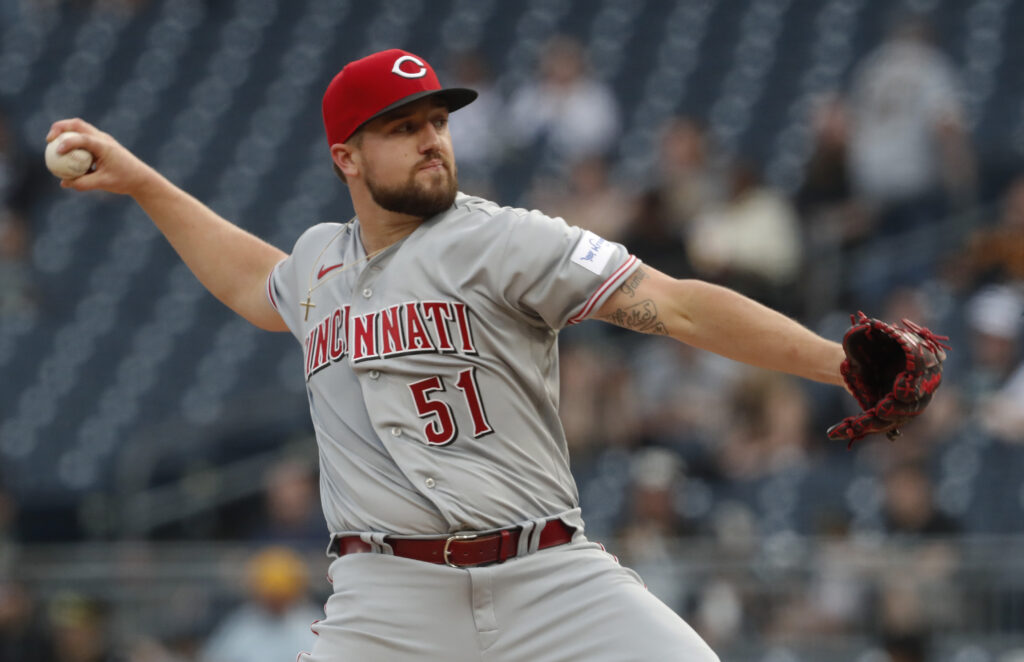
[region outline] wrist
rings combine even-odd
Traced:
[[[133,198],[141,205],[162,195],[171,183],[154,169],[145,164],[141,164],[137,175],[125,192]]]
[[[827,354],[826,370],[828,375],[828,381],[833,384],[849,390],[847,383],[842,374],[841,366],[846,359],[845,352],[841,344],[835,343],[830,343],[831,346]]]

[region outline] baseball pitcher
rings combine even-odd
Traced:
[[[356,215],[350,222],[316,224],[299,237],[288,255],[215,214],[93,126],[77,118],[55,122],[47,139],[76,130],[60,149],[86,149],[94,155],[94,170],[61,185],[80,191],[100,189],[133,196],[212,295],[259,328],[292,333],[297,339],[321,461],[321,496],[329,531],[331,595],[313,650],[299,655],[303,662],[350,660],[482,662],[675,661],[707,662],[719,659],[689,625],[647,591],[639,577],[586,537],[558,412],[558,330],[592,317],[643,333],[664,335],[750,364],[842,386],[849,361],[843,347],[734,292],[696,280],[674,280],[642,264],[624,247],[537,211],[510,208],[460,193],[448,126],[449,114],[476,98],[471,89],[443,88],[423,57],[392,49],[349,63],[327,86],[321,109],[334,171],[348,185]],[[843,439],[870,426],[845,426]]]

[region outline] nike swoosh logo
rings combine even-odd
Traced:
[[[322,266],[318,272],[317,279],[319,280],[323,278],[326,274],[333,270],[343,266],[344,263],[340,263],[330,266]]]

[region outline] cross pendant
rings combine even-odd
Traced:
[[[305,307],[304,321],[308,321],[308,316],[310,308],[314,307],[317,305],[311,301],[311,294],[308,294],[305,301],[300,301],[298,305]]]

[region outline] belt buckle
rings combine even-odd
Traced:
[[[451,552],[450,547],[453,541],[466,541],[475,539],[481,536],[478,534],[454,534],[447,537],[444,543],[442,554],[442,558],[445,564],[450,567],[457,568],[465,567],[452,562],[449,557]]]

